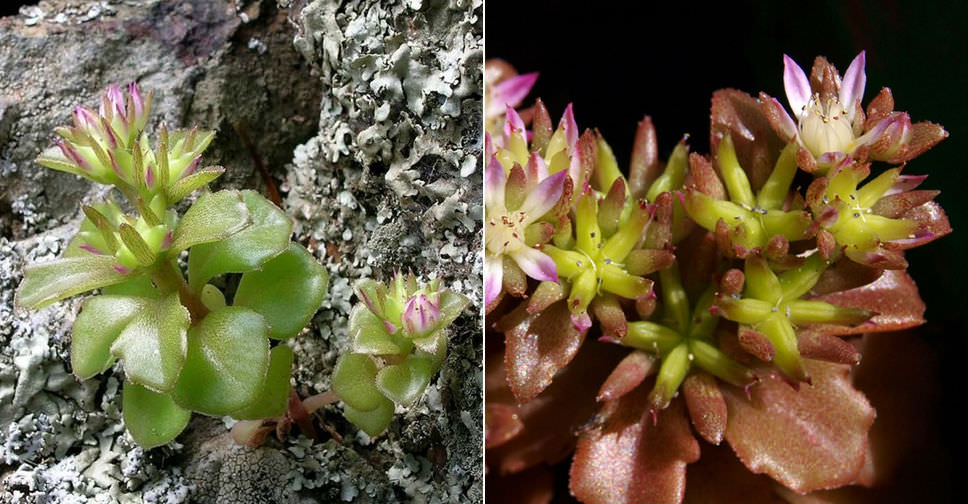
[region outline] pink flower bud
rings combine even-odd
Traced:
[[[88,162],[81,156],[73,146],[59,139],[54,139],[55,143],[59,148],[65,157],[72,162],[85,171],[90,172],[92,168]]]
[[[435,295],[433,300],[425,294],[418,294],[409,298],[405,306],[402,320],[406,329],[411,336],[423,335],[432,329],[440,318],[439,300]]]

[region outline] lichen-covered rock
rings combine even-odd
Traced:
[[[0,19],[0,468],[0,502],[100,503],[105,502],[481,502],[481,414],[481,235],[482,1],[356,1],[254,0],[226,3],[201,0],[51,0],[22,8],[20,15]],[[321,421],[342,440],[324,433],[319,441],[296,435],[255,450],[233,446],[222,421],[197,416],[178,442],[145,452],[135,446],[121,425],[119,369],[83,383],[77,383],[69,369],[70,327],[81,299],[65,301],[35,312],[13,309],[13,297],[25,263],[55,258],[79,225],[79,204],[101,196],[104,189],[35,165],[33,158],[50,143],[53,127],[68,123],[73,104],[90,104],[107,84],[134,80],[155,93],[153,121],[175,126],[197,125],[220,130],[204,161],[227,167],[217,186],[255,188],[278,200],[295,219],[297,236],[332,272],[330,295],[306,332],[291,342],[297,356],[293,383],[303,396],[326,390],[337,355],[347,346],[346,318],[354,301],[351,286],[360,277],[386,278],[398,269],[441,278],[442,284],[473,299],[473,306],[455,323],[447,361],[422,400],[395,419],[387,434],[373,441],[343,420],[336,405],[324,409]]]

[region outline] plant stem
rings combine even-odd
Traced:
[[[173,292],[178,292],[181,304],[188,309],[193,324],[199,322],[208,314],[209,310],[191,290],[181,273],[172,262],[165,260],[151,273],[151,279],[163,294],[169,294]]]

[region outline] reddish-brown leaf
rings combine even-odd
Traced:
[[[767,476],[751,473],[736,457],[732,450],[726,444],[718,446],[703,445],[700,461],[688,467],[688,483],[683,504],[787,504],[784,500],[778,497],[774,491],[775,482]]]
[[[849,290],[869,284],[877,280],[882,275],[881,271],[847,260],[837,260],[821,274],[820,278],[811,291],[814,295],[822,295],[834,292]]]
[[[899,330],[917,326],[924,323],[923,315],[925,306],[918,293],[917,287],[913,280],[904,270],[884,270],[874,282],[848,290],[829,293],[812,298],[836,305],[863,309],[877,313],[870,321],[852,327],[840,325],[822,324],[813,325],[810,329],[833,335],[859,334]]]
[[[485,412],[485,448],[492,448],[501,445],[516,436],[523,429],[523,425],[518,416],[518,412],[516,407],[510,405],[495,403],[488,403]]]
[[[724,89],[714,92],[712,100],[711,117],[711,145],[710,152],[718,152],[719,143],[726,134],[730,135],[734,143],[737,158],[749,177],[754,191],[759,189],[772,171],[776,159],[784,144],[776,134],[756,99],[745,93],[734,89]]]
[[[577,352],[584,338],[584,333],[577,330],[572,322],[566,302],[558,301],[536,315],[528,313],[524,303],[499,321],[495,328],[505,333],[506,343],[505,364],[509,387],[519,402],[523,403],[531,400],[543,391],[552,381],[556,373],[570,362]]]
[[[812,378],[812,385],[803,384],[797,392],[779,376],[761,375],[761,383],[751,389],[751,399],[741,388],[722,386],[728,407],[726,438],[740,459],[753,473],[765,473],[800,494],[820,489],[834,488],[855,482],[864,464],[868,432],[876,414],[864,395],[851,386],[848,366],[805,359],[805,365]]]
[[[576,439],[575,432],[592,419],[599,406],[595,399],[597,388],[628,350],[619,346],[590,342],[582,346],[574,361],[562,370],[551,385],[541,395],[526,403],[515,406],[515,399],[506,385],[505,370],[500,353],[489,354],[487,359],[486,392],[487,402],[506,404],[516,408],[518,418],[524,427],[515,436],[499,446],[487,450],[485,462],[490,471],[500,474],[510,474],[522,471],[541,463],[554,464],[569,455],[573,450]]]
[[[618,400],[607,403],[602,412],[604,420],[600,427],[588,430],[579,439],[570,473],[570,490],[573,496],[586,503],[607,504],[679,503],[685,492],[686,465],[699,459],[699,446],[690,429],[681,400],[674,400],[669,407],[659,412],[656,425],[648,413],[650,381]]]

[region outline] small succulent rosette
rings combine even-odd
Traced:
[[[147,449],[170,442],[186,427],[192,412],[243,419],[271,418],[285,413],[290,393],[291,349],[280,341],[299,335],[321,304],[328,288],[328,272],[305,247],[291,241],[292,224],[288,216],[272,202],[252,190],[202,191],[182,214],[174,208],[175,203],[223,173],[221,167],[198,168],[201,154],[215,133],[196,130],[169,133],[162,125],[157,150],[150,149],[143,131],[150,107],[150,92],[145,99],[134,84],[127,86],[127,98],[118,85],[107,88],[98,113],[77,106],[73,126],[56,129],[61,138],[38,158],[39,164],[115,187],[126,200],[123,204],[112,198],[83,207],[84,219],[77,234],[57,260],[25,266],[16,299],[17,306],[35,310],[96,288],[100,292],[86,299],[72,326],[70,367],[78,380],[87,380],[122,363],[124,379],[122,405],[125,426],[137,444]],[[227,303],[218,276],[240,274],[237,287]],[[187,278],[179,264],[179,257],[187,250]]]
[[[115,186],[130,200],[141,199],[150,204],[160,200],[162,206],[176,203],[197,189],[209,183],[225,171],[221,166],[200,167],[201,156],[214,138],[215,131],[197,129],[168,131],[164,123],[160,126],[156,149],[151,149],[147,135],[143,134],[150,111],[151,93],[142,95],[134,82],[126,86],[127,98],[118,85],[109,86],[103,96],[97,113],[80,106],[75,107],[73,114],[73,126],[64,126],[54,129],[60,138],[55,139],[55,146],[45,150],[36,160],[45,167],[78,175],[98,183]]]
[[[469,301],[464,295],[440,289],[437,279],[420,288],[415,277],[397,273],[389,285],[369,279],[360,280],[355,287],[361,301],[350,314],[349,331],[352,341],[351,352],[341,356],[333,373],[332,387],[344,404],[344,416],[372,437],[386,431],[394,412],[394,405],[408,406],[420,398],[432,378],[440,368],[446,355],[448,327],[468,305]]]

